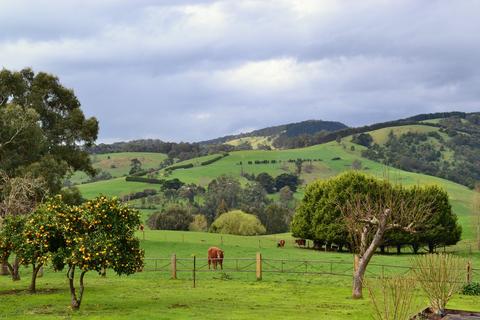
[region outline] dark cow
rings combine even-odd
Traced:
[[[208,250],[208,266],[210,270],[211,264],[213,264],[213,267],[216,271],[217,267],[217,263],[219,264],[221,269],[223,270],[224,251],[217,247],[210,247]]]
[[[279,240],[277,243],[277,247],[279,247],[283,248],[285,245],[285,240]]]
[[[306,240],[304,239],[296,239],[295,242],[298,246],[305,247],[306,245]]]

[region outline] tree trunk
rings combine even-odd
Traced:
[[[418,243],[414,243],[413,242],[412,247],[414,254],[417,254],[419,250],[419,245]]]
[[[34,263],[33,266],[31,282],[29,289],[29,290],[31,293],[35,293],[36,291],[36,282],[37,276],[39,272],[40,269],[42,268],[43,264],[40,264],[36,266],[35,265]]]
[[[84,290],[84,276],[86,272],[87,271],[82,271],[79,281],[80,285],[78,297],[77,298],[76,290],[74,284],[74,278],[75,266],[70,266],[67,274],[69,279],[70,292],[71,296],[71,305],[72,309],[77,310],[79,309],[82,301]]]
[[[10,271],[11,271],[12,279],[14,281],[18,281],[21,279],[20,276],[19,272],[20,264],[19,260],[16,256],[14,262]]]
[[[398,245],[396,246],[397,250],[397,254],[401,254],[401,250],[402,246],[400,245]]]
[[[367,266],[375,252],[378,247],[382,241],[386,228],[386,224],[387,218],[390,214],[390,210],[388,209],[380,216],[377,226],[376,224],[377,229],[373,238],[367,248],[367,241],[369,230],[369,226],[365,225],[363,228],[361,238],[360,252],[358,262],[358,267],[354,273],[353,280],[352,299],[359,299],[363,298],[363,281]]]
[[[9,269],[8,264],[7,262],[3,262],[2,264],[1,262],[0,269],[0,275],[10,275],[10,273]]]
[[[429,253],[432,253],[430,254],[434,253],[434,249],[435,249],[433,244],[430,244],[429,242],[428,247]]]
[[[382,245],[381,244],[380,249],[381,254],[385,254],[385,247],[386,246]]]

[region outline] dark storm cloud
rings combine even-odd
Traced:
[[[453,110],[478,111],[480,96],[480,42],[478,17],[480,5],[477,1],[339,1],[302,0],[250,1],[131,1],[123,0],[91,1],[0,1],[0,39],[0,63],[4,68],[17,69],[27,66],[57,74],[63,83],[75,89],[87,114],[97,116],[101,124],[100,139],[104,141],[139,138],[159,138],[167,140],[200,140],[270,125],[310,119],[340,120],[350,125],[359,125],[427,112]]]

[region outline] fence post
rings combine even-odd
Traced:
[[[196,286],[196,257],[194,254],[193,259],[193,288],[197,287]]]
[[[262,279],[262,258],[261,253],[257,252],[256,257],[256,277],[257,281],[263,280]]]
[[[177,279],[177,273],[176,258],[176,254],[173,254],[171,260],[171,278],[173,279]]]
[[[466,267],[467,271],[466,278],[467,276],[466,280],[467,284],[471,284],[472,278],[472,264],[470,260],[467,263]]]
[[[258,243],[258,247],[261,248],[261,241],[259,238]]]

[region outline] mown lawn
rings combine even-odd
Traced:
[[[8,277],[0,276],[0,319],[23,319],[27,318],[42,319],[84,318],[93,319],[187,319],[198,318],[221,319],[250,319],[254,318],[277,319],[371,319],[371,307],[368,299],[357,301],[350,299],[351,278],[348,274],[343,276],[275,273],[265,272],[262,281],[256,281],[254,272],[197,272],[196,288],[192,287],[191,259],[178,264],[190,270],[178,273],[178,280],[171,280],[168,271],[152,271],[152,260],[148,260],[147,271],[127,277],[117,277],[110,270],[105,279],[91,272],[86,277],[86,289],[82,308],[78,313],[68,309],[69,301],[68,284],[64,272],[56,273],[47,269],[43,278],[39,279],[37,287],[41,290],[38,294],[32,295],[26,292],[29,280],[29,270],[22,270],[22,281],[14,283]],[[209,246],[220,245],[225,251],[225,269],[234,269],[234,258],[253,258],[260,251],[265,259],[315,260],[327,262],[328,269],[332,265],[333,271],[351,267],[352,255],[347,253],[327,253],[294,247],[288,234],[252,237],[168,231],[147,231],[142,245],[146,251],[146,258],[170,258],[174,252],[180,258],[198,257],[197,265],[201,267],[205,264],[206,251]],[[370,270],[374,273],[379,273],[381,268],[372,264],[408,266],[412,258],[409,254],[396,255],[374,256]],[[449,307],[480,311],[480,298],[458,295],[450,302]],[[480,255],[476,253],[470,257],[474,266],[480,267]],[[280,238],[288,240],[284,249],[276,248],[275,243]],[[389,272],[404,272],[405,269],[391,268]],[[480,273],[475,280],[480,281]],[[423,300],[420,294],[417,299]]]

